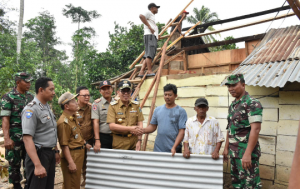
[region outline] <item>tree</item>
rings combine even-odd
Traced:
[[[20,14],[19,18],[18,31],[17,46],[17,52],[18,56],[19,56],[21,51],[21,47],[22,31],[23,24],[24,8],[24,0],[20,0]],[[18,62],[19,57],[17,59],[17,64]]]
[[[223,45],[215,47],[211,47],[210,50],[212,52],[227,50],[234,49],[238,49],[238,48],[235,43],[231,44]],[[229,36],[225,38],[224,37],[224,41],[229,40],[235,39],[234,38],[233,36]],[[214,40],[214,42],[218,42],[218,40]]]
[[[98,12],[94,10],[92,11],[88,11],[79,6],[80,7],[76,7],[71,4],[67,5],[66,4],[67,9],[63,9],[63,15],[67,17],[67,18],[71,17],[73,23],[78,23],[78,30],[80,30],[80,23],[82,23],[91,22],[93,18],[94,19],[98,18],[101,16]],[[75,67],[75,89],[77,88],[78,80],[78,75],[79,69],[78,71],[79,59],[78,54],[75,54],[75,56],[77,63]],[[77,50],[75,51],[79,52],[79,45],[77,42],[76,47],[77,45]]]
[[[196,24],[199,21],[201,21],[201,24],[218,21],[219,19],[218,14],[215,12],[210,12],[210,9],[204,6],[203,5],[201,9],[194,8],[193,10],[193,14],[194,12],[195,16],[192,15],[187,17],[187,21],[190,23]],[[213,35],[208,35],[202,37],[205,43],[210,43],[215,40],[216,40]],[[210,25],[207,29],[210,31],[215,31],[215,29],[211,26]],[[214,35],[219,35],[220,37],[220,34],[216,34]]]

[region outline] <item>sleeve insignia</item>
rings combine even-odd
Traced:
[[[93,110],[96,111],[97,109],[97,105],[95,103],[93,106]]]
[[[30,119],[32,117],[33,113],[33,111],[28,109],[25,111],[25,115],[27,119]]]

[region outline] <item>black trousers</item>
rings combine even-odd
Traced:
[[[53,150],[47,150],[42,148],[37,150],[37,154],[41,162],[42,166],[46,169],[47,175],[47,176],[43,178],[39,178],[36,176],[34,174],[35,167],[32,161],[28,155],[27,153],[26,155],[25,162],[26,172],[27,186],[26,184],[25,189],[52,189],[54,188],[55,174],[55,166],[56,162],[55,157],[55,151]]]
[[[108,134],[100,133],[100,138],[101,148],[113,149],[112,148],[113,136],[112,138],[111,134]]]

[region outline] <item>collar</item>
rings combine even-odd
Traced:
[[[35,95],[33,102],[34,100],[38,106],[39,106],[41,110],[45,109],[45,105],[47,108],[47,102],[46,104],[42,104],[38,99],[38,97],[37,99]]]
[[[17,87],[14,87],[12,91],[13,91],[13,94],[20,95],[27,95],[28,93],[28,91],[25,91],[25,94],[22,94],[17,91]]]
[[[72,121],[76,120],[75,119],[74,115],[72,116],[69,115],[63,111],[63,113],[62,113],[68,120]]]
[[[89,105],[88,104],[84,107],[79,107],[78,105],[78,110],[82,110],[85,111],[88,107]]]
[[[246,91],[245,90],[245,94],[246,95],[242,96],[242,98],[237,101],[236,98],[233,102],[232,100],[232,103],[236,104],[242,101],[244,101],[244,99],[250,94]]]
[[[108,102],[102,95],[101,100],[102,102],[103,100],[103,104],[109,103]],[[111,101],[112,103],[113,101],[113,97]]]
[[[121,100],[119,98],[119,107],[125,106]],[[128,105],[129,107],[132,103],[132,101],[130,99]]]

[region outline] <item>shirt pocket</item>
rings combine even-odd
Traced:
[[[81,132],[78,126],[75,126],[71,128],[72,132],[70,133],[72,134],[71,139],[77,141],[75,140],[80,140],[80,134]]]
[[[118,124],[123,125],[121,124],[125,123],[125,115],[116,115],[116,118],[115,123]]]
[[[129,122],[130,126],[136,126],[137,124],[138,117],[138,113],[136,112],[134,113],[130,113],[130,117],[129,115],[130,121]]]
[[[101,110],[100,113],[100,123],[106,123],[107,117],[107,110]]]
[[[44,114],[38,118],[40,119],[40,120],[42,124],[47,124],[51,119],[50,115],[46,114]]]

